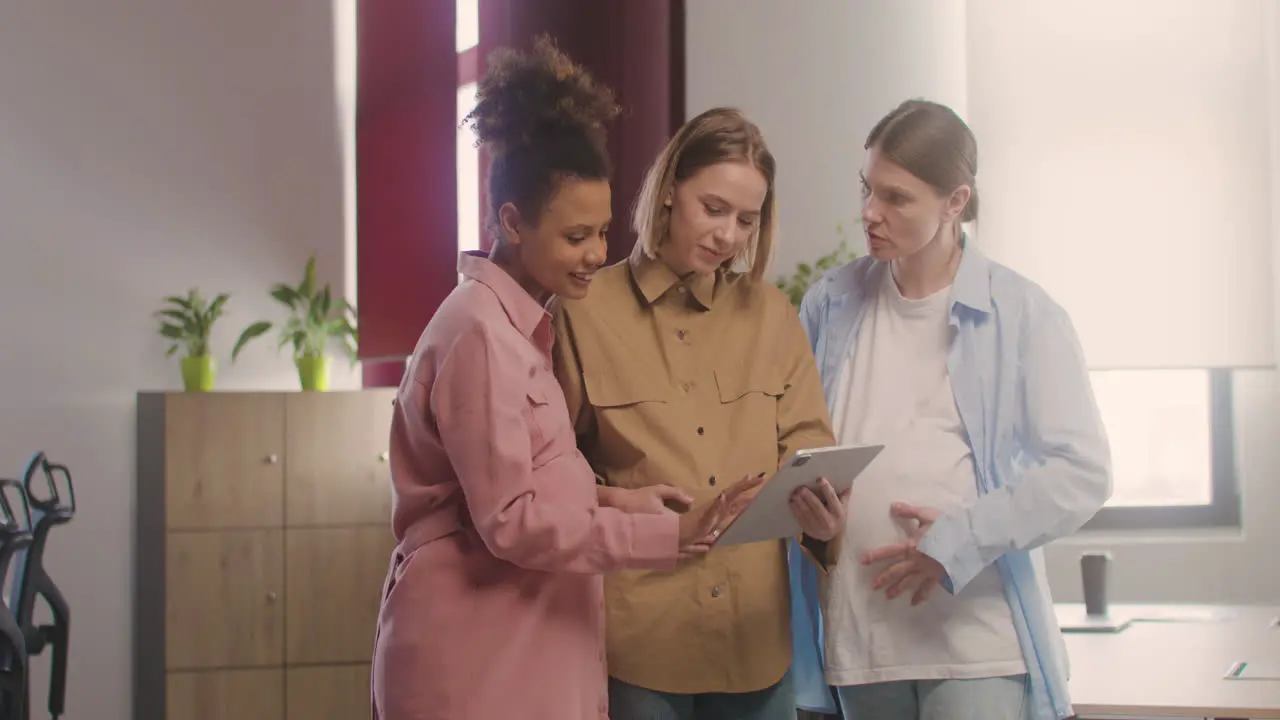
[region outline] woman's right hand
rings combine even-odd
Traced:
[[[756,476],[746,475],[739,481],[719,494],[711,503],[692,509],[680,516],[679,546],[681,558],[688,558],[708,552],[715,543],[723,529],[746,508],[753,496],[750,492],[765,483],[765,474]]]

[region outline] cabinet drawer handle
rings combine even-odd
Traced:
[[[378,456],[379,462],[386,462],[389,458],[389,452],[383,450]]]
[[[279,456],[275,454],[271,454],[266,457],[266,463],[271,464],[277,464],[279,461]]]
[[[268,603],[273,603],[277,600],[277,595],[273,590],[272,592],[268,592],[266,596]]]

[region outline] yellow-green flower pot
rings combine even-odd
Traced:
[[[316,355],[312,356],[301,356],[294,358],[303,391],[318,391],[323,392],[329,390],[330,374],[329,357],[325,355]]]
[[[216,357],[210,355],[181,357],[181,365],[184,389],[189,392],[210,392],[214,387],[217,369]]]

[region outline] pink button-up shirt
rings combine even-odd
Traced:
[[[549,314],[503,270],[479,254],[463,254],[458,265],[466,279],[441,306],[422,335],[397,394],[390,441],[394,532],[399,541],[384,588],[373,667],[374,720],[579,720],[607,718],[602,572],[624,568],[671,569],[678,554],[678,519],[673,515],[632,515],[597,505],[595,474],[577,449],[562,393],[551,368],[552,333]]]

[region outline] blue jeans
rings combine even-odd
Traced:
[[[837,689],[845,720],[1026,720],[1029,709],[1027,675],[975,679],[886,682],[852,686],[841,686]]]
[[[759,691],[739,693],[674,694],[645,689],[610,678],[609,683],[610,720],[796,720],[795,692],[790,669],[778,683]]]

